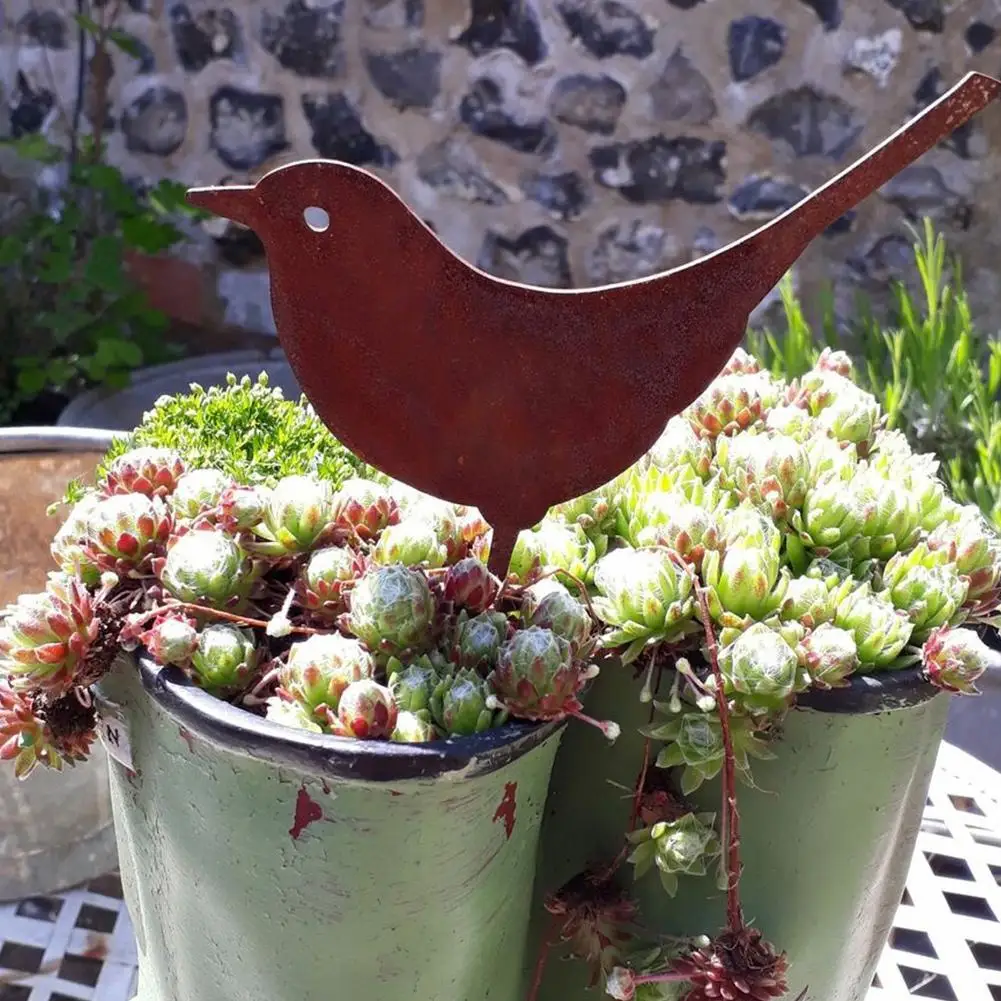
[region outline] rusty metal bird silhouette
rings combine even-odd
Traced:
[[[654,277],[583,290],[551,290],[494,278],[454,255],[387,185],[367,171],[338,162],[311,159],[281,166],[251,186],[191,189],[189,202],[254,229],[266,248],[277,334],[295,375],[319,416],[339,439],[370,464],[422,491],[479,509],[494,528],[490,568],[504,574],[518,530],[534,525],[552,505],[599,487],[630,465],[654,443],[668,420],[698,396],[724,365],[745,334],[748,317],[818,234],[993,100],[1001,91],[1001,81],[973,72],[888,139],[778,218],[713,254]]]

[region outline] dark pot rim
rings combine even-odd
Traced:
[[[231,750],[272,764],[346,780],[386,783],[418,779],[432,779],[461,771],[469,778],[489,774],[518,759],[542,744],[566,724],[566,719],[538,724],[512,722],[478,735],[435,741],[428,744],[405,744],[386,741],[368,741],[300,731],[270,721],[218,699],[192,683],[178,668],[161,666],[145,655],[137,658],[142,687],[158,705],[189,732]]]
[[[901,670],[851,675],[847,686],[824,691],[816,688],[796,697],[796,707],[831,714],[866,715],[915,707],[928,701],[944,691],[928,680],[919,664]]]

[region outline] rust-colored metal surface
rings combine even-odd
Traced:
[[[80,476],[87,482],[93,482],[93,470],[103,453],[98,451],[71,453],[39,452],[0,456],[0,608],[14,602],[20,594],[44,590],[47,573],[58,569],[50,552],[50,542],[62,519],[46,515],[48,506],[62,497],[69,481]]]
[[[479,508],[494,527],[491,567],[503,573],[518,529],[533,525],[552,505],[602,485],[636,460],[656,440],[668,419],[689,404],[717,374],[744,335],[748,316],[817,235],[1001,93],[1001,81],[973,72],[902,129],[789,211],[746,237],[696,262],[647,279],[583,290],[545,290],[491,277],[455,256],[384,183],[364,170],[333,161],[311,160],[280,166],[252,186],[193,189],[189,201],[254,229],[267,249],[276,330],[297,378],[318,413],[337,437],[371,464],[423,491]]]

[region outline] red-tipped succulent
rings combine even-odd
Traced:
[[[164,497],[173,493],[179,479],[185,472],[185,464],[181,456],[172,450],[150,447],[143,447],[126,452],[110,462],[103,485],[104,492],[108,495],[115,495],[136,493],[151,497]]]

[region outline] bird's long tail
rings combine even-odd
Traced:
[[[949,91],[866,155],[779,217],[722,252],[737,254],[737,268],[744,262],[755,277],[746,290],[753,298],[749,311],[774,287],[811,242],[832,224],[994,100],[1001,92],[1001,81],[981,73],[971,72]]]

